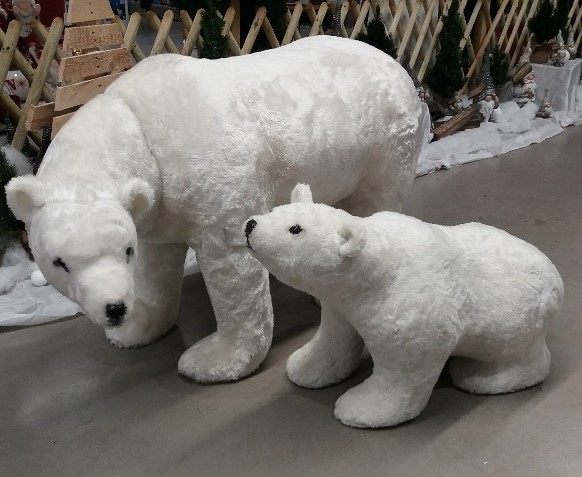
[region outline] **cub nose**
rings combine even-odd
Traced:
[[[246,223],[245,230],[245,236],[248,238],[257,224],[256,220],[252,219],[251,219]]]
[[[126,307],[124,303],[115,303],[111,304],[107,304],[105,308],[106,315],[108,319],[108,325],[115,327],[120,326],[124,319],[126,311]]]

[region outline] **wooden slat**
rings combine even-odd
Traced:
[[[231,30],[233,23],[236,18],[236,10],[232,6],[227,9],[227,11],[225,14],[225,27],[223,30],[223,34],[226,30],[227,39],[227,43],[228,47],[232,53],[238,56],[242,54],[240,46]],[[218,17],[223,18],[218,10],[216,12]],[[228,24],[230,25],[227,29],[226,26],[227,22],[231,22]],[[229,16],[233,17],[229,20],[227,19]]]
[[[109,24],[74,27],[70,27],[65,30],[63,44],[63,51],[69,51],[89,49],[112,45],[119,45],[123,43],[123,37],[120,27],[115,23]]]
[[[10,116],[10,117],[16,121],[20,121],[19,120],[23,111],[16,104],[8,94],[2,89],[0,89],[0,104],[6,111]],[[41,143],[42,139],[42,135],[35,131],[30,131],[28,135],[38,147]]]
[[[507,16],[505,24],[500,35],[498,39],[498,45],[501,47],[509,30],[509,27],[512,25],[517,7],[518,7],[518,1],[513,1],[510,11]],[[514,24],[513,30],[517,30],[517,24]]]
[[[419,0],[417,2],[408,21],[408,24],[404,36],[401,40],[400,45],[397,52],[397,61],[399,61],[404,53],[408,43],[411,37],[413,29],[416,24],[416,20],[418,16],[419,11],[422,4]]]
[[[387,5],[389,9],[392,16],[393,20],[391,23],[391,26],[395,24],[396,23],[396,28],[398,32],[398,38],[402,38],[404,35],[404,28],[400,22],[395,22],[394,21],[395,16],[398,9],[398,7],[395,2],[395,0],[388,0],[388,1],[384,3],[384,5],[388,4]],[[383,16],[385,14],[384,13],[381,6],[381,12]],[[394,39],[394,34],[392,34],[392,35]]]
[[[199,41],[199,37],[201,29],[201,22],[204,11],[203,9],[199,9],[195,16],[194,21],[192,21],[188,13],[184,10],[180,11],[180,17],[182,22],[188,33],[183,46],[181,54],[185,56],[191,56],[195,45]]]
[[[55,117],[52,122],[51,140],[52,139],[54,139],[57,134],[68,120],[73,116],[74,112],[63,115]]]
[[[490,41],[492,37],[495,32],[495,29],[501,18],[509,0],[503,0],[502,4],[500,5],[499,10],[492,23],[490,28],[485,36],[474,61],[472,63],[467,74],[467,79],[470,79],[477,68]]]
[[[278,48],[280,45],[273,29],[267,16],[265,16],[262,27],[269,42],[271,46],[271,48]]]
[[[114,18],[114,15],[108,0],[71,0],[68,10],[67,21],[68,24],[73,24],[103,20],[110,20]]]
[[[137,35],[141,21],[141,16],[138,12],[134,12],[130,17],[130,19],[126,29],[125,25],[118,16],[114,18],[124,37],[123,46],[129,51],[130,51],[134,59],[138,62],[145,59],[145,55],[139,46],[137,45],[136,40]]]
[[[393,20],[390,27],[388,34],[394,36],[396,29],[400,23],[403,14],[406,6],[406,2],[402,1],[398,4],[398,5],[394,14]],[[402,38],[403,34],[401,37]]]
[[[132,65],[132,61],[128,51],[123,47],[110,50],[94,52],[82,55],[63,58],[59,74],[59,83],[66,83],[59,86],[65,86],[68,84],[81,82],[101,75],[119,73],[128,70]]]
[[[111,75],[97,78],[68,86],[57,88],[56,95],[56,111],[60,111],[80,105],[84,104],[99,93],[101,93],[123,73],[119,73]]]
[[[255,18],[243,45],[241,52],[241,54],[247,54],[251,53],[254,43],[260,31],[263,22],[266,16],[266,7],[261,7],[257,10]]]
[[[427,55],[425,57],[422,63],[419,71],[418,76],[419,81],[422,81],[426,72],[429,63],[431,58],[432,52],[434,51],[438,37],[442,29],[443,24],[442,17],[447,13],[451,3],[451,0],[446,0],[446,4],[443,10],[443,15],[440,17],[436,27],[435,32],[430,42]]]
[[[12,20],[9,25],[2,41],[2,48],[0,51],[0,77],[3,85],[11,66],[15,51],[16,51],[20,32],[21,30],[21,24],[16,20]]]
[[[351,34],[349,38],[355,39],[358,34],[364,30],[364,25],[370,9],[370,1],[366,0],[362,6],[361,10],[360,10]]]
[[[472,105],[468,108],[458,113],[451,119],[442,125],[433,130],[434,140],[441,139],[454,133],[461,130],[463,128],[478,114],[480,107],[478,103]]]
[[[28,131],[37,130],[51,126],[54,118],[56,114],[68,114],[76,111],[79,108],[72,108],[62,111],[61,113],[55,113],[55,102],[35,106],[29,110],[26,119],[26,127]]]
[[[350,1],[350,8],[352,11],[352,13],[357,23],[357,19],[359,19],[361,14],[361,10],[359,4],[354,0]],[[365,26],[365,20],[361,28],[360,32],[366,34],[367,30]],[[369,6],[368,9],[369,11]]]
[[[306,3],[308,4],[304,4],[304,11],[307,15],[312,25],[316,22],[317,14],[312,4],[310,3]],[[320,30],[318,34],[324,34],[323,29],[320,28]]]
[[[470,38],[473,27],[477,18],[482,7],[482,0],[478,0],[467,24],[464,33],[463,38],[460,43],[459,48],[463,49],[468,42],[470,43]],[[474,50],[473,52],[473,60],[474,58]]]
[[[578,14],[574,23],[573,27],[574,31],[578,30],[580,28],[582,20],[582,5],[579,9]],[[576,51],[579,47],[582,39],[582,31],[581,31],[576,42],[575,43]]]
[[[38,19],[34,19],[30,25],[34,34],[39,38],[42,44],[46,43],[48,36],[48,30]],[[56,61],[60,63],[62,57],[62,53],[60,48],[55,51],[55,57]]]
[[[324,34],[322,26],[328,7],[326,2],[322,2],[319,7],[318,11],[312,26],[309,36],[315,36],[319,34]]]
[[[294,6],[293,13],[289,18],[287,28],[283,39],[280,45],[285,45],[291,42],[293,38],[297,39],[297,35],[299,35],[298,28],[300,18],[303,11],[303,6],[299,3]]]
[[[27,134],[26,125],[26,117],[29,109],[37,104],[41,96],[43,87],[46,81],[61,36],[64,28],[64,24],[62,19],[57,17],[52,22],[46,42],[44,46],[38,66],[36,70],[35,76],[29,90],[26,101],[15,132],[12,144],[14,148],[21,150],[25,142]]]
[[[511,49],[519,29],[518,26],[522,25],[522,21],[527,10],[528,1],[524,0],[518,14],[515,22],[515,26],[512,30],[507,41],[505,51],[509,53]]]
[[[157,33],[150,55],[153,56],[162,53],[164,48],[170,53],[180,54],[180,52],[172,40],[169,35],[170,29],[172,25],[174,14],[172,10],[166,10],[161,21],[155,13],[151,11],[147,13],[148,22]]]
[[[431,22],[434,10],[437,5],[437,1],[433,0],[430,4],[429,9],[425,13],[425,18],[421,29],[421,33],[413,50],[409,64],[410,68],[414,68],[417,59],[424,41],[427,32],[430,27]],[[433,52],[426,50],[424,55],[429,55]]]
[[[465,31],[472,31],[468,27],[468,25],[465,19],[464,11],[466,7],[468,0],[462,0],[460,5],[459,14],[460,18],[464,33]],[[463,43],[464,48],[466,46],[467,51],[470,59],[473,60],[475,59],[475,52],[471,40],[470,35],[469,37],[461,39],[460,44]]]
[[[521,50],[523,45],[527,38],[529,38],[529,33],[527,28],[524,28],[520,35],[510,62],[510,69],[514,67],[518,59],[521,55]],[[535,14],[539,0],[533,0],[533,1],[528,12],[527,19],[531,18]]]

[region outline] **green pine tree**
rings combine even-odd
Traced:
[[[204,40],[203,46],[199,51],[199,58],[217,59],[228,56],[227,41],[227,37],[222,35],[222,30],[224,26],[224,22],[217,14],[217,7],[213,0],[208,0],[206,5],[205,12],[202,18],[201,27],[201,34]]]
[[[558,30],[562,32],[563,38],[566,41],[570,25],[569,27],[568,15],[570,10],[572,6],[572,0],[556,0],[556,4],[555,13]]]
[[[9,181],[16,176],[16,172],[14,168],[7,160],[5,153],[0,149],[0,187],[1,191],[0,196],[0,236],[4,237],[4,236],[13,232],[24,230],[24,224],[15,218],[8,206],[4,190]]]
[[[367,34],[362,32],[356,36],[356,40],[362,41],[375,47],[394,58],[398,55],[391,36],[387,34],[384,24],[381,19],[379,4],[377,5],[374,19],[369,22],[367,26]]]
[[[510,59],[508,54],[501,51],[497,45],[493,51],[491,61],[490,72],[496,87],[499,87],[506,83],[509,79],[509,75]]]
[[[560,29],[560,21],[556,14],[552,1],[553,0],[542,0],[535,15],[528,21],[528,30],[534,35],[537,42],[541,44],[547,41],[552,40],[556,37]]]
[[[436,56],[436,61],[433,67],[427,71],[426,82],[432,91],[433,91],[445,100],[450,100],[458,90],[460,90],[464,83],[462,54],[459,45],[464,33],[459,12],[459,0],[453,0],[447,13],[443,18],[443,23],[442,30],[439,36],[440,49]]]

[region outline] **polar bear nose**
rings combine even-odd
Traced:
[[[126,311],[126,307],[124,303],[116,303],[112,304],[107,304],[105,308],[107,319],[108,317],[108,324],[115,327],[121,325],[125,316]]]
[[[245,228],[245,236],[248,238],[257,224],[256,220],[252,219],[251,219],[247,221]]]

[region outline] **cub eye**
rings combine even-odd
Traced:
[[[297,224],[290,227],[289,232],[292,234],[299,234],[303,230],[300,225]]]
[[[130,260],[134,254],[134,249],[132,247],[128,247],[126,250],[127,263],[129,263]]]
[[[68,273],[70,272],[70,271],[67,266],[63,261],[61,258],[57,258],[53,261],[53,265],[58,268],[60,267]]]

